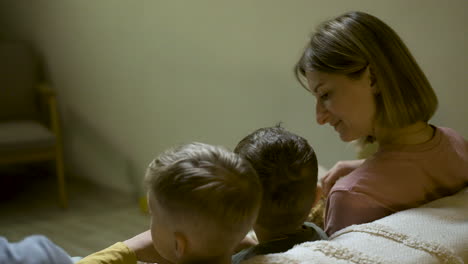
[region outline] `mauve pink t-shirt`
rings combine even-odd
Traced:
[[[468,141],[452,129],[441,127],[435,127],[435,134],[432,139],[427,142],[416,145],[393,146],[381,147],[374,155],[369,158],[356,170],[338,180],[331,190],[327,201],[325,223],[325,230],[328,235],[350,225],[370,222],[382,218],[395,212],[419,206],[433,200],[455,193],[468,185]]]

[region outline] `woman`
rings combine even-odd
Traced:
[[[306,89],[316,97],[316,119],[320,125],[329,124],[334,127],[341,139],[346,142],[357,140],[362,144],[376,141],[380,147],[376,153],[365,160],[345,161],[337,163],[323,179],[323,192],[328,194],[325,221],[325,229],[328,235],[349,225],[369,222],[401,210],[419,206],[432,200],[454,193],[468,185],[468,142],[452,129],[430,125],[428,121],[433,115],[437,107],[437,98],[429,82],[404,43],[390,27],[374,16],[361,12],[350,12],[321,24],[311,38],[295,69],[296,76]]]

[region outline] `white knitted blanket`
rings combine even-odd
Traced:
[[[445,263],[456,264],[468,262],[468,187],[456,194],[434,201],[421,207],[408,210],[397,213],[371,223],[351,226],[337,232],[327,241],[306,242],[296,246],[287,252],[262,256],[258,256],[243,262],[245,264],[334,263],[340,264],[395,263],[401,264],[412,263]]]

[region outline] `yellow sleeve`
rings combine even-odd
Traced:
[[[98,252],[92,254],[80,260],[77,264],[137,264],[137,259],[135,253],[131,250],[122,242],[119,242],[105,249]]]

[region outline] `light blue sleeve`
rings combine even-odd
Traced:
[[[23,241],[11,243],[4,237],[0,237],[0,264],[71,264],[73,263],[69,255],[61,248],[56,245],[44,236],[39,235],[27,236]]]

